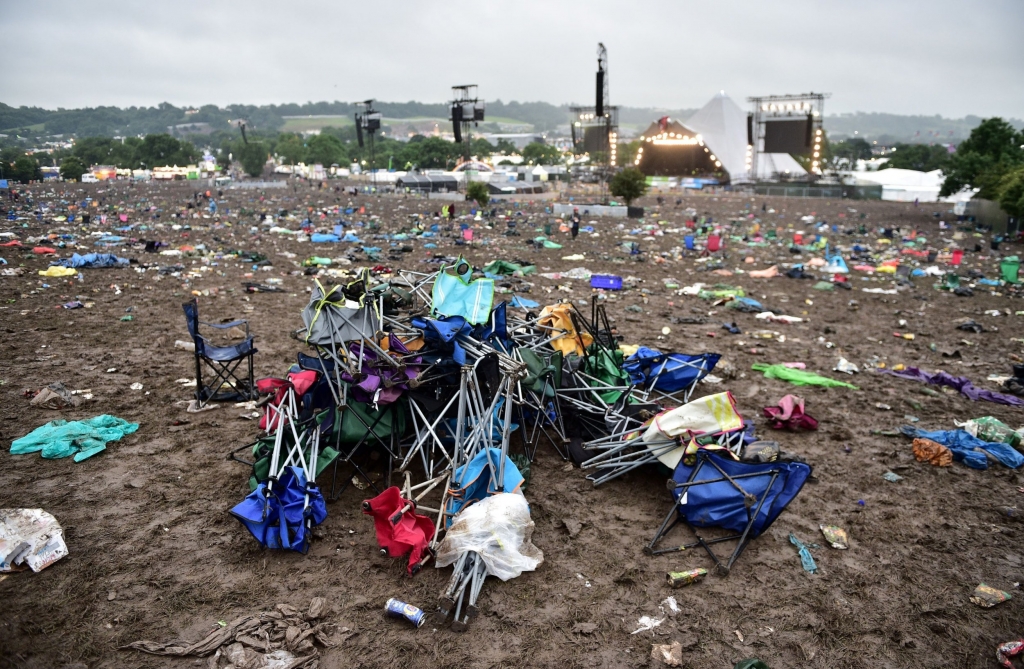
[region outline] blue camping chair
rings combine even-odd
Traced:
[[[674,472],[668,486],[676,502],[646,549],[651,556],[681,551],[699,546],[705,549],[720,570],[727,574],[750,540],[763,533],[797,495],[812,471],[809,464],[797,462],[750,463],[733,460],[729,456],[702,449],[697,452],[694,463],[688,465],[684,457]],[[656,549],[657,543],[680,522],[689,525],[698,538],[695,542],[662,549]],[[727,541],[737,541],[731,557],[723,564],[710,545]],[[731,532],[727,535],[705,539],[697,529],[717,526]]]
[[[672,401],[685,405],[697,383],[713,370],[721,356],[716,353],[707,353],[696,355],[676,353],[662,353],[656,349],[640,346],[636,352],[624,361],[623,368],[630,376],[630,383],[642,388],[647,392],[649,400],[661,402]]]
[[[264,481],[240,503],[231,509],[230,513],[244,525],[263,547],[274,549],[286,549],[306,553],[308,549],[311,528],[323,522],[327,514],[325,502],[319,490],[312,481],[308,481],[302,467],[286,467],[273,487]]]
[[[195,347],[196,390],[195,395],[197,403],[200,407],[211,401],[242,400],[255,400],[257,396],[254,379],[253,357],[257,351],[254,345],[254,337],[250,334],[247,320],[237,320],[221,324],[203,322],[199,320],[197,299],[193,299],[182,305],[186,318],[188,330]],[[240,343],[227,346],[215,346],[209,343],[200,332],[200,325],[222,330],[238,326],[245,326],[246,338]],[[212,377],[204,381],[203,376],[204,366],[212,371]],[[239,367],[245,362],[246,376],[239,376]],[[221,390],[227,385],[228,390]]]

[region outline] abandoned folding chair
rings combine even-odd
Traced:
[[[283,417],[281,405],[290,389],[301,393],[296,403],[298,414],[296,420],[300,428],[299,435],[316,424],[320,432],[314,480],[339,456],[338,451],[331,447],[329,437],[333,429],[333,404],[329,382],[320,374],[308,371],[292,371],[286,379],[262,379],[257,382],[257,389],[267,396],[260,402],[265,412],[260,422],[261,428],[267,431],[267,435],[259,438],[255,442],[233,450],[227,458],[251,466],[252,472],[249,482],[250,491],[255,490],[259,484],[265,482],[271,474],[271,462],[278,438],[279,423],[289,419]],[[287,451],[293,444],[292,435],[286,430],[280,438]],[[302,456],[308,460],[313,456],[309,450],[310,440],[303,437],[306,448]],[[244,451],[251,453],[251,462],[238,454]]]
[[[407,417],[406,401],[402,400],[376,408],[371,404],[353,399],[351,390],[346,388],[345,392],[350,396],[347,403],[334,409],[333,432],[328,438],[340,454],[333,464],[329,501],[336,501],[350,484],[360,479],[377,493],[390,486],[390,481],[393,463],[400,453],[399,446],[402,435],[406,429]],[[343,464],[350,469],[350,474],[341,474]],[[372,475],[375,469],[381,470],[378,478]]]
[[[585,443],[582,447],[595,455],[581,464],[581,468],[597,470],[587,477],[597,486],[644,465],[658,462],[673,470],[688,450],[693,450],[697,439],[713,442],[708,447],[727,448],[719,443],[731,444],[733,440],[741,442],[744,424],[736,408],[735,401],[730,393],[724,392],[699,398],[679,407],[658,414],[641,430],[626,424],[608,436]]]
[[[331,430],[330,420],[318,421],[315,415],[303,420],[303,399],[318,380],[311,371],[290,374],[288,379],[265,379],[264,388],[275,393],[274,401],[267,403],[263,425],[274,437],[267,476],[245,499],[230,511],[264,547],[295,550],[304,553],[308,550],[311,528],[326,518],[326,504],[315,483],[320,452],[321,432]]]
[[[524,347],[517,347],[512,354],[526,366],[527,376],[518,381],[516,404],[523,430],[521,435],[530,461],[534,458],[540,434],[544,436],[563,459],[569,459],[567,447],[568,437],[559,407],[557,392],[561,385],[563,358],[562,352],[547,353]]]
[[[645,391],[647,401],[680,405],[689,401],[693,390],[699,382],[713,370],[720,358],[720,354],[710,353],[695,355],[676,353],[662,353],[656,349],[640,346],[637,351],[624,360],[623,368],[629,375],[630,381]]]
[[[494,296],[494,280],[485,278],[472,279],[472,266],[460,256],[451,268],[452,272],[446,271],[446,267],[442,265],[434,281],[431,296],[432,309],[434,314],[442,316],[460,316],[473,325],[485,322],[490,315]]]
[[[440,525],[440,510],[420,506],[419,502],[436,487],[445,483],[444,493],[448,479],[446,474],[413,487],[407,471],[404,491],[395,486],[386,489],[379,495],[362,503],[363,513],[373,518],[376,536],[381,554],[387,557],[398,558],[408,555],[407,573],[411,576],[419,572],[434,555],[435,537]],[[433,512],[438,515],[436,522],[429,517],[416,512],[421,510]]]
[[[704,548],[719,570],[727,575],[750,540],[763,534],[797,495],[812,472],[810,465],[800,462],[747,463],[736,460],[728,454],[699,449],[692,464],[681,461],[668,484],[675,503],[645,550],[654,556],[699,547]],[[680,522],[690,526],[696,537],[696,541],[667,548],[657,548],[658,543]],[[711,547],[715,544],[736,541],[732,553],[726,558],[720,558]],[[706,537],[700,530],[713,527],[724,529],[728,534]]]
[[[182,305],[189,333],[193,341],[196,379],[195,397],[197,406],[202,407],[209,401],[248,400],[256,399],[253,365],[253,357],[257,351],[254,345],[254,337],[250,334],[247,320],[238,320],[218,324],[199,321],[198,301],[194,298]],[[242,342],[226,346],[213,345],[201,334],[200,325],[221,330],[245,326],[245,338]],[[204,368],[212,372],[204,378]]]

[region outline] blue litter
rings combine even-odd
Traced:
[[[510,302],[511,307],[525,308],[529,309],[531,308],[535,308],[540,306],[538,302],[517,296],[515,296]]]
[[[106,414],[78,421],[55,420],[37,428],[27,435],[12,442],[10,452],[15,455],[41,451],[42,458],[55,459],[73,456],[74,462],[80,462],[104,450],[108,442],[120,440],[124,436],[138,430],[139,425]]]
[[[112,254],[102,253],[92,253],[81,255],[74,253],[71,258],[62,259],[53,264],[71,268],[99,268],[124,267],[130,264],[128,259],[118,257]]]
[[[789,541],[798,549],[803,569],[810,573],[816,573],[818,568],[807,546],[803,543],[791,532],[789,535]]]
[[[331,243],[340,242],[341,238],[337,234],[317,233],[313,233],[310,237],[310,241],[313,243]]]
[[[1017,469],[1024,465],[1024,456],[1009,445],[1004,443],[986,442],[969,434],[964,429],[927,431],[906,425],[899,429],[907,437],[929,439],[949,448],[955,460],[976,469],[988,469],[987,453],[1008,468]]]

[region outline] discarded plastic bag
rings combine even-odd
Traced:
[[[0,509],[0,572],[9,572],[22,570],[28,568],[34,572],[38,572],[70,553],[63,538],[63,529],[52,515],[41,509]]]
[[[488,573],[505,581],[518,576],[525,571],[534,571],[543,561],[543,553],[530,541],[535,526],[530,516],[529,506],[522,495],[515,493],[498,493],[463,508],[455,518],[439,548],[436,560],[437,567],[445,567],[455,563],[461,553],[474,550],[486,564]]]
[[[10,452],[15,455],[41,451],[42,458],[53,459],[74,456],[74,462],[80,462],[105,449],[107,443],[121,438],[138,430],[139,425],[106,414],[79,421],[68,421],[60,419],[49,422],[21,438],[13,441]]]

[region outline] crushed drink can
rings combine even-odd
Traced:
[[[708,570],[704,568],[697,568],[692,570],[677,572],[669,572],[667,576],[668,585],[675,588],[686,586],[701,581],[707,575]]]
[[[390,598],[385,605],[385,611],[388,616],[396,618],[404,618],[410,621],[418,628],[424,623],[426,619],[424,611],[417,607],[394,598]]]

